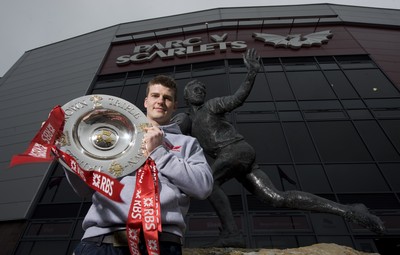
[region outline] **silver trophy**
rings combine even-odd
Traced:
[[[100,171],[115,178],[121,177],[130,174],[140,167],[147,159],[144,153],[144,147],[143,143],[144,133],[144,128],[149,126],[147,119],[143,112],[133,104],[123,99],[114,96],[97,94],[84,96],[74,99],[62,106],[65,116],[65,124],[63,133],[57,144],[61,150],[74,157],[82,169]],[[60,158],[60,162],[65,167],[69,169],[67,165]]]

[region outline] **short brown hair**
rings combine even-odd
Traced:
[[[160,84],[173,90],[174,92],[174,99],[176,102],[177,98],[177,88],[175,80],[171,77],[166,75],[158,75],[148,82],[146,90],[146,95],[148,95],[149,91],[149,87],[156,84]]]

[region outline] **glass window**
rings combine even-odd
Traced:
[[[216,230],[221,224],[219,218],[215,217],[211,217],[209,216],[207,217],[190,217],[188,221],[188,229],[187,229],[189,233],[202,232],[212,232]]]
[[[290,156],[282,130],[279,123],[240,123],[237,125],[240,133],[244,136],[248,143],[253,146],[257,154],[257,162],[264,163],[270,163],[291,162]]]
[[[368,107],[376,109],[382,108],[383,109],[391,109],[389,108],[395,109],[399,109],[400,107],[400,99],[367,99],[369,100],[365,100],[365,101],[368,106]]]
[[[271,236],[254,236],[251,240],[252,244],[256,247],[263,247],[265,249],[269,249],[273,248],[271,240]]]
[[[241,111],[236,113],[236,121],[239,122],[249,122],[272,121],[276,121],[278,120],[277,113],[272,111],[270,112],[261,112],[263,111],[255,112],[243,112]]]
[[[343,100],[341,101],[343,105],[346,109],[362,109],[366,108],[366,107],[362,100]]]
[[[134,85],[136,86],[125,86],[121,94],[121,98],[126,100],[130,102],[135,105],[140,103],[141,102],[137,102],[137,98],[139,89],[141,87],[138,85]],[[143,103],[142,101],[141,103]]]
[[[339,101],[337,100],[326,100],[322,101],[318,100],[313,100],[311,101],[299,101],[299,105],[302,110],[323,110],[338,109],[342,109],[342,107]]]
[[[243,112],[241,111],[248,112],[254,112],[271,111],[275,111],[275,105],[271,102],[249,102],[245,101],[243,105],[240,107],[239,107],[237,111]]]
[[[267,72],[283,71],[283,68],[281,64],[279,59],[277,58],[263,58],[262,61],[264,66],[264,70]]]
[[[398,163],[394,163],[392,164],[383,164],[381,165],[382,171],[393,191],[399,192],[400,190],[400,164]]]
[[[373,112],[376,117],[376,118],[380,119],[391,118],[400,118],[400,109],[387,110],[377,109],[373,109]]]
[[[286,71],[296,71],[315,70],[319,70],[319,68],[314,58],[312,57],[303,57],[301,58],[297,57],[295,58],[282,58],[282,63],[285,68]]]
[[[181,69],[181,70],[177,68],[175,72],[174,78],[178,80],[179,79],[183,79],[192,77],[191,76],[190,65],[188,65],[188,70],[184,69]]]
[[[347,113],[351,119],[357,120],[358,119],[371,119],[373,118],[369,110],[347,110]]]
[[[277,171],[280,183],[283,188],[284,191],[289,190],[299,190],[300,188],[298,180],[297,180],[295,171],[293,166],[291,165],[279,165],[275,167],[276,171]]]
[[[296,229],[307,230],[311,230],[307,220],[306,216],[273,216],[267,215],[263,216],[261,215],[256,215],[252,217],[253,225],[253,229],[257,231],[258,230],[262,231],[283,230],[292,230]]]
[[[52,240],[51,242],[47,241],[37,241],[35,242],[31,251],[28,255],[50,255],[59,254],[60,251],[67,251],[69,242],[68,240],[64,241],[56,241]]]
[[[218,61],[204,62],[200,63],[196,63],[192,65],[192,75],[193,77],[207,75],[226,73],[224,60],[216,60]]]
[[[55,204],[41,205],[37,205],[37,206],[33,215],[32,218],[36,219],[53,218],[74,218],[78,215],[80,207],[80,203],[69,203],[67,204]]]
[[[361,96],[365,98],[377,98],[396,97],[400,96],[399,92],[387,78],[383,74],[380,70],[376,69],[365,69],[363,70],[345,70],[345,74],[346,74],[353,85]]]
[[[98,88],[100,89],[95,88],[92,92],[91,94],[101,94],[114,96],[119,97],[121,96],[122,90],[123,87],[121,85],[120,87],[106,88]]]
[[[279,249],[297,248],[298,246],[297,241],[295,236],[286,236],[272,235],[271,238],[272,248]]]
[[[340,69],[339,68],[339,67],[332,56],[319,56],[321,57],[316,57],[317,60],[321,69],[326,70]]]
[[[46,191],[44,193],[42,198],[41,199],[41,203],[46,203],[69,202],[79,202],[83,199],[82,198],[74,192],[67,180],[66,177],[60,176],[56,176],[58,177],[52,177],[49,181],[47,185]]]
[[[116,74],[100,76],[97,80],[96,83],[95,88],[105,88],[109,87],[122,86],[124,83],[126,75],[126,73],[120,73]]]
[[[279,115],[280,120],[285,121],[302,121],[303,119],[303,117],[300,111],[281,111],[280,110]]]
[[[355,129],[349,121],[331,121],[329,122],[309,122],[309,126],[311,131],[311,134],[315,141],[318,149],[324,161],[329,162],[343,162],[366,161],[370,161],[371,158]]]
[[[205,76],[194,78],[204,83],[206,87],[206,100],[211,98],[223,96],[230,95],[229,90],[227,78],[226,74],[219,74],[221,75]]]
[[[290,88],[286,78],[283,72],[279,72],[275,73],[267,73],[266,75],[269,86],[270,86],[273,98],[278,101],[285,100],[293,100],[294,98],[293,94]]]
[[[142,73],[142,71],[134,71],[136,72],[132,72],[128,73],[128,75],[127,79],[125,83],[125,86],[134,85],[139,85],[141,81]]]
[[[229,71],[231,73],[239,72],[243,73],[246,73],[247,71],[246,65],[244,63],[243,59],[230,59],[229,61],[228,59]]]
[[[370,58],[366,55],[351,55],[347,56],[335,56],[336,60],[340,63],[341,67],[345,69],[351,69],[358,68],[356,69],[367,68],[375,68],[376,66]]]
[[[165,66],[167,67],[163,67],[154,69],[148,69],[144,70],[144,75],[142,75],[146,77],[146,79],[152,78],[158,75],[165,75],[172,76],[174,72],[174,66]]]
[[[247,102],[256,101],[271,101],[272,97],[270,93],[266,79],[263,73],[259,73],[256,77],[253,87],[247,99],[246,100]],[[246,74],[242,73],[244,74],[231,74],[229,75],[232,94],[236,92],[239,87],[244,81]]]
[[[400,120],[381,120],[380,122],[391,141],[397,149],[398,152],[400,149],[400,137],[399,133],[400,129]]]
[[[335,71],[326,71],[324,72],[329,84],[339,98],[345,99],[354,98],[358,98],[358,95],[345,76],[341,71]]]
[[[298,104],[294,101],[288,101],[286,102],[276,102],[276,106],[278,110],[283,111],[290,111],[294,110],[295,111],[299,109]]]
[[[304,118],[307,120],[330,120],[347,119],[347,117],[345,113],[341,111],[330,110],[327,110],[323,111],[304,111]]]
[[[396,161],[400,160],[399,154],[397,153],[395,149],[381,129],[378,125],[376,121],[356,121],[354,122],[358,131],[359,131],[361,136],[364,140],[367,146],[372,153],[376,160],[381,161]]]
[[[325,78],[320,71],[305,71],[303,72],[288,72],[287,75],[289,82],[293,89],[294,93],[299,100],[326,99],[335,99],[336,97],[332,91],[331,87],[328,83]]]
[[[373,194],[338,194],[338,197],[341,203],[346,204],[362,203],[363,204],[367,207],[373,210],[374,209],[389,209],[391,210],[400,208],[400,206],[399,202],[393,193],[377,193]]]
[[[299,235],[301,236],[297,236],[297,242],[298,240],[299,247],[309,246],[317,243],[315,236],[307,236]]]
[[[389,189],[384,179],[376,165],[370,164],[336,164],[332,165],[326,165],[325,168],[333,187],[334,191],[340,193],[359,192],[357,193],[379,192],[388,191]]]
[[[70,233],[72,229],[72,221],[70,222],[59,222],[37,223],[33,223],[29,226],[27,231],[25,235],[28,236],[69,236]]]
[[[316,233],[320,235],[329,234],[336,234],[334,235],[344,234],[348,233],[347,228],[344,221],[342,217],[336,215],[325,213],[314,213],[310,214],[311,219],[315,232]]]
[[[301,184],[302,190],[308,192],[316,194],[327,193],[331,193],[332,191],[331,186],[321,165],[297,165],[296,167]]]
[[[31,252],[34,242],[30,241],[29,242],[23,241],[21,241],[18,246],[17,251],[16,249],[15,255],[23,255],[32,254],[29,252]]]
[[[283,127],[288,141],[290,151],[291,151],[293,158],[295,162],[318,162],[319,160],[318,156],[314,147],[307,129],[304,123],[295,123],[283,123]]]

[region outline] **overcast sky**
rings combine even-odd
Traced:
[[[222,7],[284,5],[318,3],[328,3],[396,9],[400,9],[400,0],[333,0],[329,1],[305,0],[287,0],[283,1],[271,0],[175,0],[168,1],[150,0],[0,0],[0,78],[4,75],[19,58],[27,51],[56,42],[100,29],[122,23],[153,18]]]

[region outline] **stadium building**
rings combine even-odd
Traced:
[[[255,48],[261,57],[262,67],[257,76],[253,90],[243,106],[228,115],[230,120],[257,152],[257,162],[279,190],[303,190],[344,204],[363,203],[385,222],[387,234],[379,236],[336,215],[274,207],[259,201],[234,179],[223,186],[229,196],[237,223],[246,240],[248,248],[287,248],[305,246],[317,243],[335,243],[352,247],[358,250],[383,254],[399,254],[400,246],[400,11],[396,10],[327,4],[264,6],[213,9],[159,18],[120,24],[27,51],[0,80],[0,241],[4,254],[32,255],[57,254],[69,254],[82,236],[81,222],[91,202],[77,197],[68,184],[58,162],[23,165],[9,168],[11,157],[24,151],[53,107],[87,94],[106,94],[124,98],[142,109],[146,83],[157,74],[168,74],[175,78],[179,87],[179,113],[187,110],[183,97],[183,88],[188,81],[198,79],[207,85],[208,98],[231,94],[238,88],[247,73],[241,56],[247,49]],[[188,215],[185,247],[197,247],[215,240],[219,234],[219,220],[208,201],[193,201]]]

